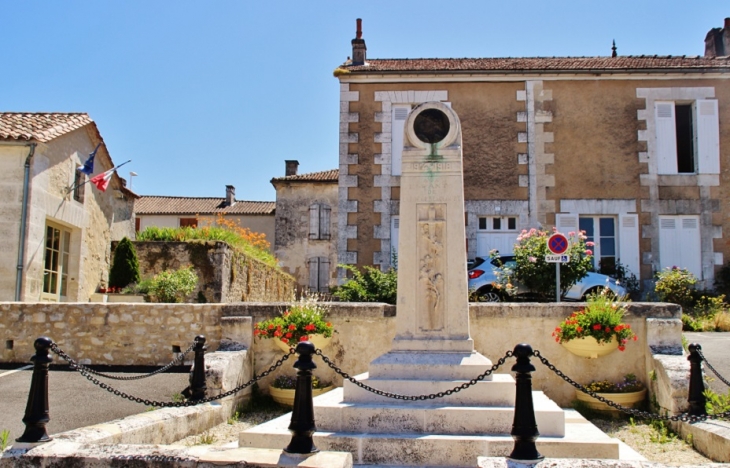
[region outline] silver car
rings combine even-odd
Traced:
[[[468,285],[470,293],[475,293],[484,302],[500,302],[506,300],[508,296],[493,285],[497,282],[497,276],[502,267],[514,269],[516,265],[515,256],[501,256],[493,258],[487,258],[477,257],[468,270]],[[627,290],[613,278],[599,273],[590,272],[580,280],[565,293],[562,300],[571,301],[585,301],[588,295],[600,292],[603,288],[608,287],[616,296],[621,297],[627,295]],[[521,284],[515,284],[517,295],[523,295],[527,292]]]

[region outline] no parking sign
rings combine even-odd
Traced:
[[[555,233],[548,238],[547,243],[548,250],[555,255],[546,255],[546,261],[552,263],[556,263],[556,301],[560,302],[561,297],[560,284],[560,263],[565,263],[569,262],[569,255],[562,255],[568,250],[569,244],[567,237],[561,233]]]
[[[549,237],[547,241],[547,246],[550,251],[554,254],[559,255],[565,253],[568,249],[569,245],[567,237],[561,233],[555,233]]]

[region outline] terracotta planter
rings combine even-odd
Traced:
[[[270,386],[269,388],[270,394],[275,402],[287,406],[293,406],[294,403],[295,391],[294,389],[283,389],[277,388]],[[331,385],[326,387],[318,389],[312,389],[312,396],[315,397],[332,390],[335,386]]]
[[[562,346],[572,353],[582,357],[593,359],[610,354],[618,348],[618,341],[614,335],[609,343],[598,343],[595,338],[589,336],[582,338],[575,339],[562,343]]]
[[[626,407],[633,407],[644,401],[647,392],[646,388],[639,391],[626,393],[596,393],[600,396]],[[606,411],[618,413],[618,410],[596,399],[581,391],[576,391],[576,395],[578,400],[585,403],[589,408],[600,411]]]
[[[320,334],[316,334],[314,335],[310,335],[308,341],[312,342],[317,349],[323,349],[327,347],[331,340],[331,337],[326,337]],[[286,353],[288,353],[290,348],[290,344],[295,347],[297,343],[295,342],[286,343],[282,342],[279,338],[274,338],[274,341],[277,347]]]

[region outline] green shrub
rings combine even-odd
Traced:
[[[660,301],[678,304],[686,309],[690,309],[694,304],[694,286],[697,282],[697,278],[687,270],[675,266],[671,268],[667,267],[656,274],[655,292]]]
[[[353,273],[353,277],[341,286],[334,288],[333,295],[342,301],[351,302],[382,302],[395,305],[397,297],[397,269],[391,268],[385,272],[373,267],[367,266],[361,271],[350,265],[338,265]]]
[[[154,297],[157,302],[170,303],[176,303],[183,302],[186,296],[192,293],[197,285],[198,279],[197,275],[193,270],[191,266],[174,271],[166,270],[153,277],[149,293]]]
[[[138,282],[129,284],[128,286],[122,289],[122,294],[129,294],[148,295],[152,286],[153,278],[145,278]]]
[[[708,414],[713,415],[725,413],[730,411],[730,389],[727,394],[719,394],[710,389],[706,389],[703,393],[706,398],[706,410]]]
[[[119,243],[115,250],[112,266],[109,272],[109,287],[118,288],[123,288],[132,283],[136,283],[140,281],[139,264],[135,248],[130,239],[124,237]]]

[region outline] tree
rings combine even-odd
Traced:
[[[132,283],[138,283],[140,279],[139,264],[135,248],[133,244],[129,238],[125,237],[119,242],[115,251],[112,266],[109,273],[109,287],[119,288],[123,288]]]

